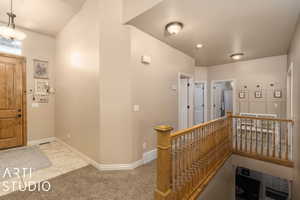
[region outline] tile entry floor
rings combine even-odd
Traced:
[[[0,182],[0,197],[7,194],[11,193],[19,188],[23,188],[26,186],[42,182],[43,181],[48,180],[78,169],[88,166],[88,163],[81,158],[64,145],[60,143],[55,141],[48,144],[40,145],[40,149],[42,150],[52,163],[52,166],[48,168],[39,170],[35,172],[33,172],[31,178],[27,177],[19,177],[21,178],[16,177],[5,181],[6,183]]]

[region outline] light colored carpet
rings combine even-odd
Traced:
[[[146,165],[140,167],[134,170],[126,171],[120,171],[110,172],[100,171],[91,166],[85,167],[55,178],[50,180],[51,186],[51,190],[47,192],[38,191],[32,192],[27,191],[23,192],[15,192],[5,196],[0,197],[0,200],[154,200],[154,193],[156,172],[155,161]]]
[[[13,174],[18,170],[23,174],[24,170],[22,169],[32,169],[32,171],[36,171],[42,169],[50,167],[52,165],[50,161],[46,155],[40,150],[39,146],[32,146],[30,147],[24,147],[13,149],[8,150],[0,151],[0,182],[10,178],[12,178],[8,176],[12,175],[12,177],[17,176]],[[25,172],[29,172],[29,170],[25,170],[26,171]],[[8,172],[8,169],[10,173],[6,173]]]

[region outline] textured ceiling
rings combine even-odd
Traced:
[[[163,2],[130,21],[129,23],[189,55],[195,58],[197,66],[208,66],[233,62],[229,57],[229,55],[236,52],[245,52],[244,60],[286,54],[292,37],[299,14],[300,6],[299,0],[200,0],[164,0]],[[175,36],[167,36],[164,29],[165,25],[172,21],[179,21],[185,24],[182,32]],[[198,51],[195,47],[197,43],[201,43],[205,46]]]
[[[16,22],[17,26],[21,27],[38,32],[50,35],[55,36],[74,15],[79,11],[85,0],[13,0],[14,13],[17,15]],[[6,23],[8,19],[6,13],[9,9],[9,0],[0,0],[0,21]]]

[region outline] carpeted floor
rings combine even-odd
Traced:
[[[71,172],[50,180],[51,186],[51,191],[47,192],[15,192],[8,195],[0,197],[0,200],[153,200],[155,179],[155,164],[153,161],[152,163],[145,165],[134,170],[128,171],[102,172],[90,166]]]

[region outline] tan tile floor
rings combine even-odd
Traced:
[[[31,177],[28,176],[24,177],[20,176],[19,178],[17,177],[7,180],[4,182],[0,182],[0,196],[2,196],[17,190],[21,187],[22,189],[26,186],[36,184],[43,181],[59,176],[74,170],[82,168],[88,166],[88,163],[80,157],[65,146],[57,142],[53,142],[48,144],[40,145],[41,150],[42,150],[52,163],[51,167],[34,172],[33,172]],[[15,187],[12,187],[14,183]]]

